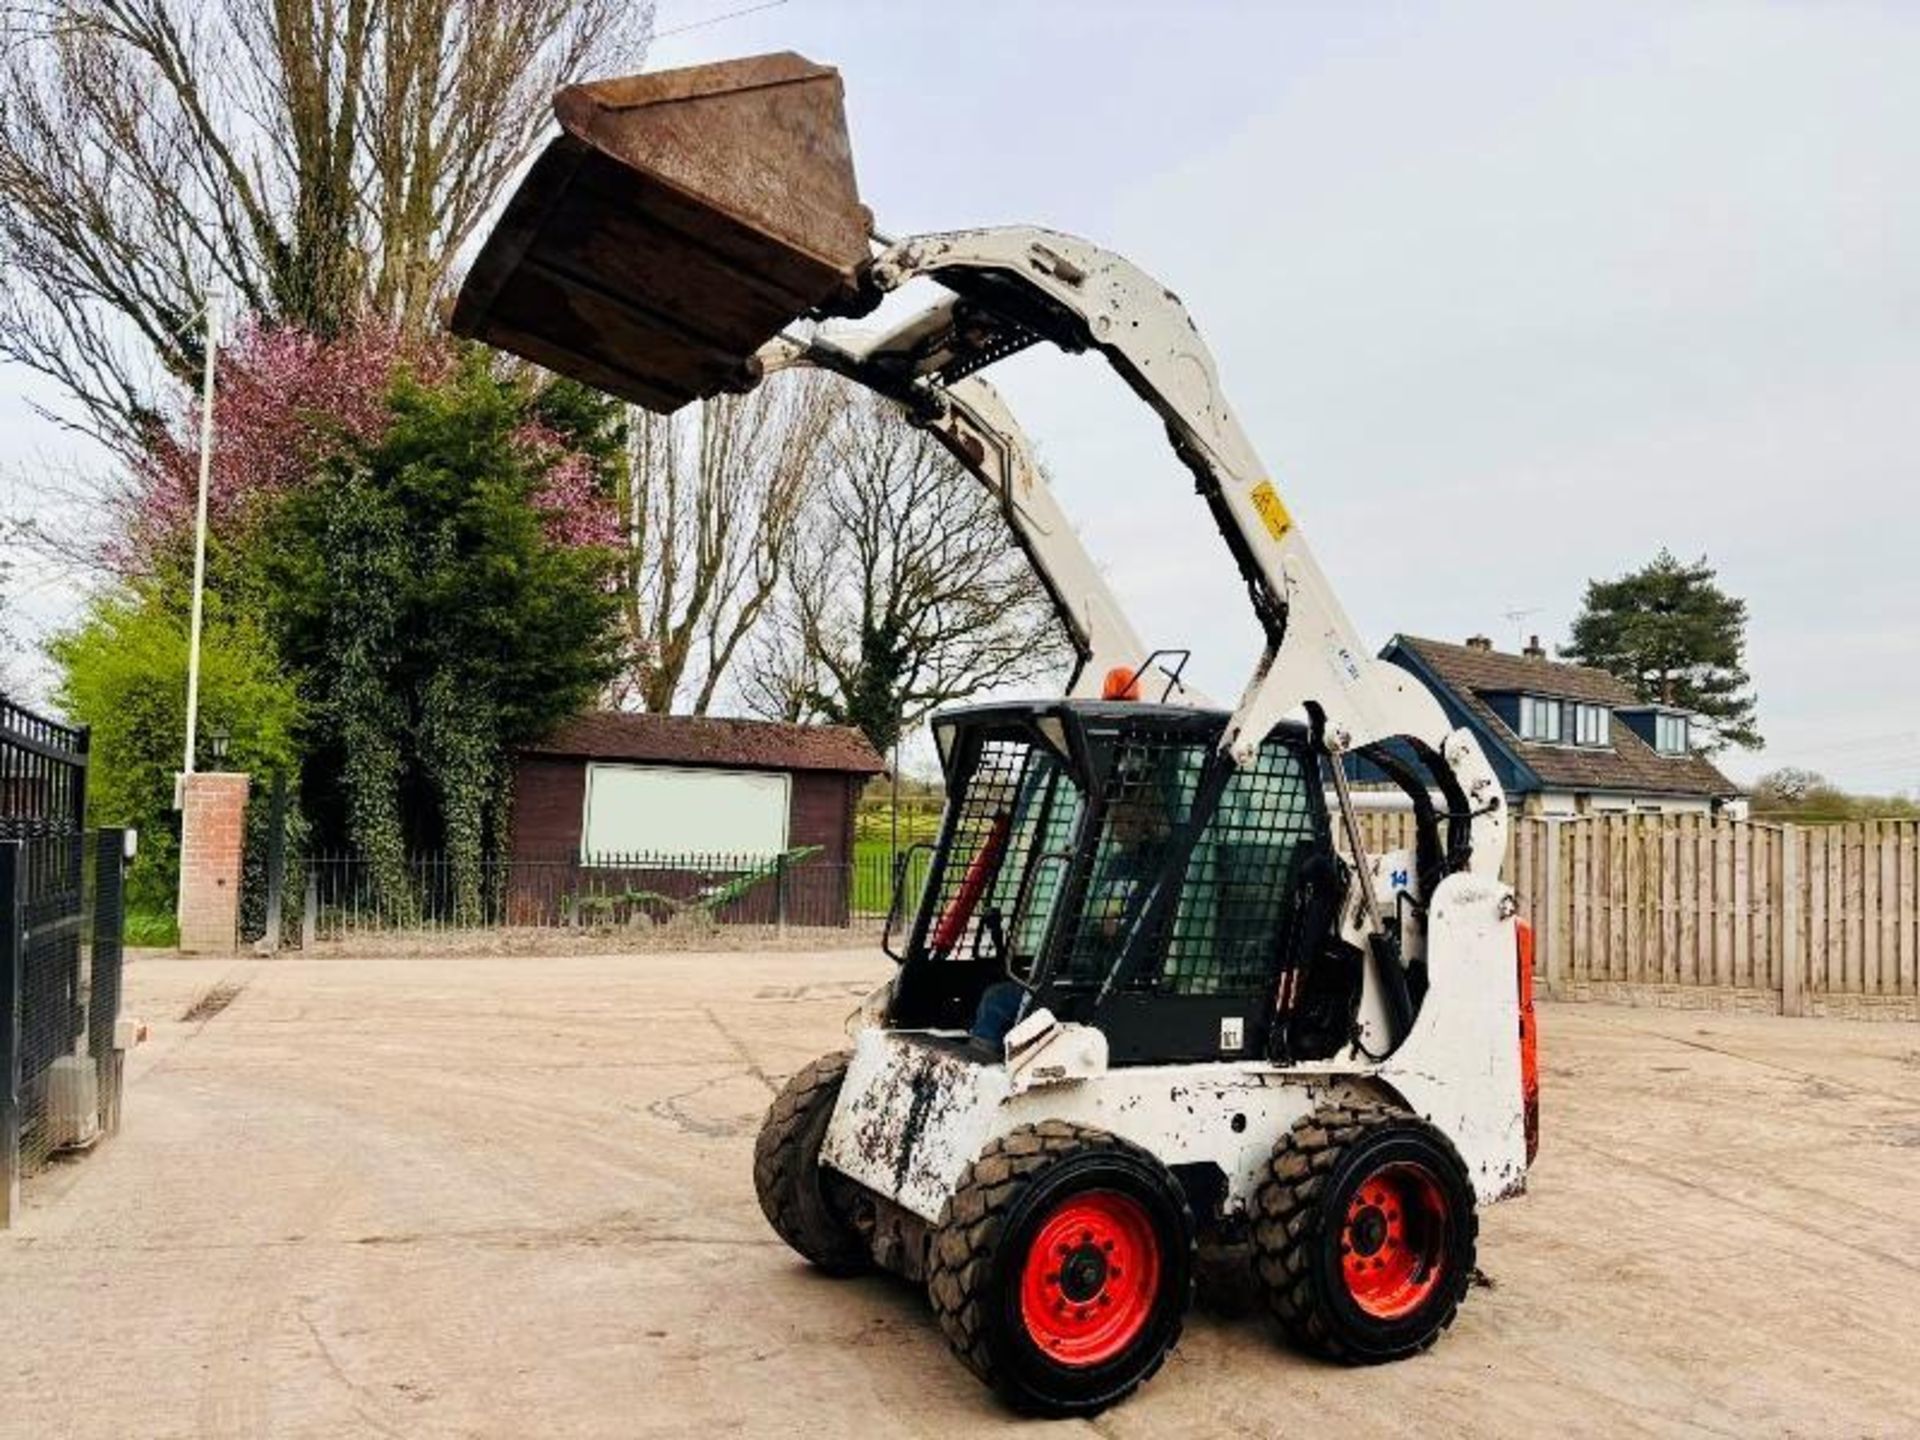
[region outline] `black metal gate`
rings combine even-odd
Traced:
[[[122,878],[125,831],[100,831],[89,846],[85,824],[87,731],[59,724],[0,697],[0,1226],[10,1220],[19,1175],[40,1167],[55,1151],[89,1145],[117,1119],[119,1066],[114,1045],[121,986]]]

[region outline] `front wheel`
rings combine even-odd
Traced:
[[[794,1075],[772,1103],[755,1143],[754,1178],[757,1197],[768,1222],[788,1245],[815,1266],[834,1275],[856,1274],[870,1267],[870,1249],[849,1221],[841,1200],[846,1186],[819,1165],[820,1150],[841,1090],[850,1056],[844,1051],[821,1057]]]
[[[1254,1251],[1256,1267],[1271,1310],[1291,1337],[1329,1357],[1354,1363],[1388,1362],[1426,1349],[1452,1321],[1465,1295],[1475,1262],[1477,1223],[1474,1193],[1464,1165],[1443,1135],[1415,1117],[1378,1105],[1327,1105],[1296,1124],[1277,1144],[1255,1198]]]
[[[991,1143],[963,1175],[933,1238],[928,1289],[943,1330],[960,1359],[1019,1408],[1042,1415],[1088,1415],[1117,1402],[1154,1373],[1178,1339],[1193,1290],[1193,1223],[1184,1193],[1175,1178],[1150,1154],[1105,1132],[1056,1121],[1021,1128]]]

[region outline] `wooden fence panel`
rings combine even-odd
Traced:
[[[1798,827],[1700,816],[1633,816],[1610,814],[1563,818],[1513,817],[1502,875],[1515,891],[1517,914],[1534,928],[1539,971],[1573,993],[1608,983],[1686,988],[1706,987],[1775,993],[1786,1013],[1817,1012],[1826,1002],[1920,998],[1920,821],[1895,820]],[[1371,851],[1412,848],[1413,816],[1388,812],[1361,816],[1361,835]]]
[[[1655,878],[1651,883],[1657,891],[1658,930],[1657,934],[1658,976],[1662,983],[1676,983],[1679,954],[1679,935],[1677,893],[1679,838],[1677,829],[1669,824],[1655,827],[1654,842],[1657,847]]]
[[[1826,826],[1809,831],[1809,878],[1808,963],[1812,990],[1820,995],[1838,989],[1843,978],[1841,959],[1843,951],[1840,921],[1837,917],[1840,888],[1836,883],[1836,860],[1838,827]]]
[[[1633,943],[1637,936],[1630,920],[1631,903],[1634,897],[1632,845],[1633,839],[1631,821],[1625,816],[1609,820],[1609,939],[1610,953],[1609,974],[1611,978],[1629,982],[1635,979]]]
[[[1781,981],[1776,949],[1777,936],[1773,907],[1777,890],[1775,868],[1777,864],[1778,832],[1767,826],[1754,825],[1750,827],[1751,854],[1749,875],[1753,982],[1757,987],[1779,989]]]
[[[1880,968],[1878,911],[1880,828],[1877,822],[1868,821],[1861,824],[1861,860],[1860,865],[1861,897],[1861,993],[1875,994],[1880,992]]]
[[[1731,908],[1733,980],[1736,985],[1750,987],[1754,984],[1752,949],[1751,876],[1751,852],[1750,825],[1728,822],[1731,874],[1730,904]]]
[[[1643,848],[1645,827],[1640,819],[1629,817],[1624,822],[1624,889],[1622,927],[1624,941],[1623,962],[1627,977],[1638,984],[1649,979],[1646,948],[1646,931],[1643,901],[1647,890]]]
[[[1679,928],[1679,948],[1675,958],[1673,983],[1693,983],[1693,957],[1697,955],[1700,913],[1698,905],[1699,849],[1698,840],[1701,821],[1695,816],[1682,816],[1676,824],[1679,857],[1676,902],[1680,909]]]
[[[1877,858],[1878,826],[1872,822],[1862,822],[1858,828],[1858,919],[1860,967],[1858,994],[1875,994],[1878,978],[1878,930],[1875,902],[1877,898]]]
[[[1842,829],[1842,914],[1844,950],[1844,980],[1841,989],[1846,993],[1861,993],[1863,977],[1862,918],[1862,876],[1863,826],[1850,822]]]
[[[1826,845],[1827,898],[1826,903],[1829,953],[1827,957],[1828,987],[1833,993],[1844,994],[1848,991],[1846,960],[1848,931],[1846,905],[1847,892],[1846,873],[1847,826],[1830,827]]]
[[[1668,827],[1657,817],[1646,817],[1640,822],[1642,871],[1644,892],[1643,913],[1647,979],[1654,983],[1668,983],[1668,970],[1677,960],[1665,946],[1665,922],[1662,912],[1663,888],[1665,877]]]
[[[1703,985],[1723,985],[1731,982],[1721,972],[1731,970],[1724,962],[1731,938],[1724,925],[1723,904],[1725,885],[1722,875],[1724,835],[1718,822],[1708,817],[1701,825],[1700,888],[1697,902],[1701,908],[1700,931],[1700,949],[1696,965],[1697,983]]]
[[[1734,973],[1734,821],[1716,819],[1713,823],[1713,975],[1716,985],[1733,985],[1738,982]]]
[[[1894,929],[1890,952],[1884,963],[1892,978],[1888,993],[1898,995],[1917,994],[1913,969],[1916,944],[1920,944],[1914,911],[1914,863],[1916,832],[1920,827],[1910,820],[1894,823],[1888,843],[1892,864],[1892,893],[1883,895],[1883,906],[1893,921]]]
[[[1878,900],[1874,918],[1878,921],[1879,936],[1877,944],[1878,973],[1875,993],[1883,995],[1899,994],[1898,941],[1898,853],[1901,825],[1897,822],[1881,822],[1876,850],[1878,865],[1876,888]]]
[[[1536,969],[1539,961],[1539,937],[1545,934],[1544,913],[1544,888],[1541,871],[1545,822],[1535,819],[1522,819],[1516,826],[1515,868],[1512,879],[1515,893],[1517,915],[1532,928],[1536,937]]]
[[[1592,978],[1591,961],[1593,950],[1592,912],[1591,825],[1581,820],[1570,825],[1572,843],[1568,848],[1571,857],[1566,881],[1572,918],[1568,934],[1570,953],[1563,968],[1570,985],[1577,986],[1587,983]]]
[[[1828,991],[1827,959],[1832,948],[1833,934],[1829,927],[1827,905],[1829,890],[1829,833],[1832,827],[1819,827],[1805,832],[1806,851],[1803,880],[1807,890],[1805,943],[1803,947],[1809,992],[1817,994]]]

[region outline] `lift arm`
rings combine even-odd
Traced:
[[[1415,752],[1471,832],[1472,869],[1496,874],[1505,850],[1506,817],[1499,783],[1469,731],[1452,728],[1436,700],[1412,675],[1368,653],[1277,487],[1260,462],[1219,386],[1211,355],[1177,295],[1125,260],[1075,237],[1033,227],[1004,227],[910,238],[892,245],[872,262],[867,279],[883,295],[923,276],[953,291],[867,344],[813,357],[814,361],[859,380],[950,427],[954,452],[969,462],[970,436],[1003,446],[1046,498],[1043,523],[1016,532],[1041,574],[1089,577],[1101,594],[1103,623],[1138,651],[1130,630],[1045,488],[1013,417],[972,373],[1040,339],[1070,351],[1097,350],[1163,421],[1174,451],[1189,469],[1241,573],[1266,642],[1222,739],[1236,762],[1244,764],[1279,719],[1306,709],[1336,760],[1397,739]],[[987,485],[1006,495],[1008,470],[970,465]]]
[[[1212,357],[1176,295],[1125,260],[1077,238],[1024,226],[913,237],[872,253],[870,217],[857,198],[838,73],[794,55],[775,55],[570,87],[555,98],[562,131],[529,171],[472,268],[452,318],[454,327],[657,410],[757,383],[770,366],[803,362],[838,370],[900,403],[998,494],[1082,655],[1075,693],[1104,678],[1104,667],[1138,663],[1139,643],[1049,495],[1013,418],[974,373],[1035,342],[1099,352],[1163,421],[1243,578],[1266,642],[1221,740],[1225,755],[1243,765],[1281,717],[1304,710],[1335,762],[1392,742],[1411,752],[1447,801],[1450,870],[1498,871],[1507,824],[1499,785],[1476,743],[1409,674],[1368,654],[1269,473],[1263,468],[1220,390]],[[852,346],[783,338],[795,321],[860,317],[916,277],[951,292],[878,338]],[[1414,778],[1398,756],[1380,753],[1403,788]]]

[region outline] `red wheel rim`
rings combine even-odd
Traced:
[[[1354,1302],[1366,1315],[1383,1320],[1400,1319],[1417,1309],[1437,1288],[1446,1270],[1447,1203],[1437,1179],[1427,1168],[1414,1162],[1383,1166],[1362,1180],[1350,1199],[1340,1235],[1340,1256],[1345,1287]]]
[[[1068,1367],[1086,1367],[1112,1360],[1139,1336],[1152,1313],[1161,1275],[1159,1244],[1150,1218],[1142,1203],[1115,1191],[1093,1191],[1069,1197],[1046,1217],[1028,1249],[1021,1277],[1021,1317],[1031,1339],[1051,1360]]]

